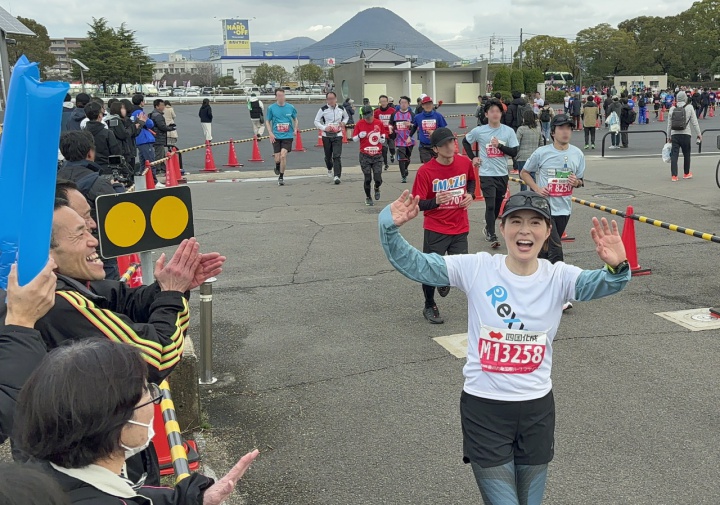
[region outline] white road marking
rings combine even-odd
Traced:
[[[655,314],[692,331],[715,330],[720,328],[720,318],[716,318],[710,315],[709,308],[694,309],[678,311],[657,313]]]
[[[433,340],[447,350],[449,353],[458,358],[467,358],[467,353],[468,337],[467,333],[450,335],[432,338]]]

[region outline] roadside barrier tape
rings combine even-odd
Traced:
[[[643,216],[635,213],[629,214],[623,211],[574,197],[571,197],[572,201],[577,204],[582,205],[614,215],[635,220],[643,223],[650,224],[654,226],[716,243],[720,243],[720,236],[710,233],[703,232],[673,224]],[[514,177],[509,177],[509,180],[519,183],[525,183],[522,180]]]
[[[170,392],[168,383],[165,379],[159,386],[163,397],[161,404],[161,409],[172,460],[172,464],[175,471],[176,479],[176,483],[190,476],[190,470],[186,451],[183,444],[179,426],[174,406]]]

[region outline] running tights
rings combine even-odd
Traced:
[[[472,468],[485,505],[540,505],[542,501],[547,477],[547,464],[537,465],[516,465],[512,461],[504,465],[485,469],[475,463],[471,463]]]

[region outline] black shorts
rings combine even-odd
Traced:
[[[424,230],[424,234],[423,253],[435,253],[443,256],[445,255],[468,254],[468,233],[453,235],[447,235],[428,230]]]
[[[292,151],[292,147],[293,139],[276,139],[273,144],[272,142],[274,155],[280,153],[282,149],[285,149],[288,153]]]
[[[410,161],[413,149],[413,145],[409,145],[411,146],[396,146],[398,157],[399,160],[403,160]]]
[[[500,466],[512,461],[519,465],[539,465],[549,463],[553,458],[554,452],[555,405],[552,391],[542,398],[532,400],[512,402],[494,400],[476,397],[463,391],[461,395],[460,409],[463,437],[463,462],[468,463],[473,462],[484,468]]]

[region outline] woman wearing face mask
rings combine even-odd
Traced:
[[[68,495],[71,503],[146,505],[180,504],[185,505],[218,505],[227,498],[240,478],[258,454],[256,450],[244,456],[226,476],[216,483],[200,474],[193,474],[176,485],[174,489],[138,486],[134,487],[123,477],[126,458],[143,451],[149,444],[154,434],[152,426],[154,407],[161,399],[159,387],[147,383],[147,367],[137,348],[103,339],[88,339],[52,350],[29,378],[19,395],[16,413],[15,438],[20,449],[35,459],[31,465],[53,476]]]
[[[424,254],[407,243],[397,229],[418,215],[420,198],[405,191],[398,200],[385,208],[379,216],[380,240],[388,258],[398,271],[410,279],[428,285],[457,287],[468,297],[468,337],[467,360],[463,370],[465,381],[460,401],[464,462],[470,463],[485,505],[538,505],[542,502],[549,463],[554,455],[555,409],[551,383],[552,346],[563,312],[563,304],[570,300],[587,301],[620,292],[630,278],[630,271],[616,222],[594,219],[591,233],[599,258],[606,266],[596,270],[584,270],[561,262],[553,263],[537,257],[540,250],[548,245],[552,225],[549,200],[533,192],[519,192],[508,199],[501,220],[500,230],[507,244],[508,255],[486,253],[451,255]]]

